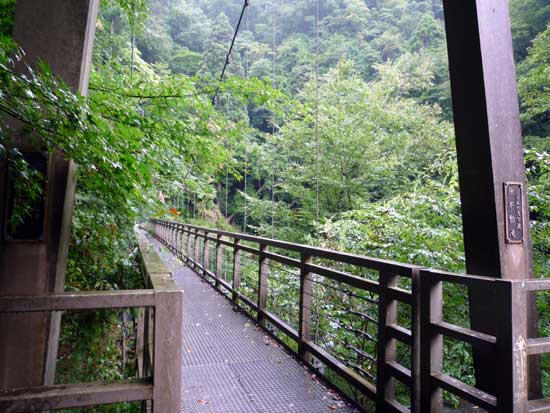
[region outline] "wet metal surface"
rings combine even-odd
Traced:
[[[349,413],[357,411],[317,380],[314,375],[276,343],[247,316],[234,310],[232,303],[217,292],[197,274],[179,261],[163,248],[160,255],[174,275],[177,284],[184,288],[184,355],[183,400],[184,412],[209,413],[256,413],[297,412],[304,413],[341,412]]]

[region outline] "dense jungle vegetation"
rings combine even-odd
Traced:
[[[26,57],[11,40],[14,0],[0,0],[0,111],[24,125],[28,133],[43,137],[48,150],[61,150],[78,163],[78,183],[66,287],[77,290],[134,288],[141,283],[132,231],[134,223],[154,215],[174,218],[452,271],[465,271],[457,172],[442,4],[440,0],[319,0],[318,20],[315,0],[252,0],[234,49],[223,84],[218,81],[243,3],[236,0],[102,0],[98,16],[89,97],[78,96],[51,74],[45,63],[25,76],[15,75],[14,65]],[[546,0],[510,0],[528,179],[536,275],[550,277],[550,3]],[[119,325],[131,330],[133,314],[106,313],[65,316],[59,367],[59,381],[125,378],[133,372],[131,338],[121,337]],[[0,123],[0,157],[10,163],[23,201],[15,210],[10,223],[14,227],[41,195],[40,174],[28,167],[15,142],[8,122]],[[472,383],[471,354],[461,345],[450,348],[452,374]],[[457,319],[464,321],[464,295],[445,297]],[[550,335],[550,303],[541,302],[542,328]],[[159,202],[160,191],[168,203]]]

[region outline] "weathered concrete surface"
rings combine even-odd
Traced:
[[[35,295],[63,289],[74,192],[74,165],[58,153],[49,157],[47,175],[48,180],[43,235],[37,240],[11,240],[3,227],[0,243],[0,295]],[[48,63],[54,72],[75,90],[85,94],[87,90],[98,4],[98,0],[17,0],[13,37],[26,52],[28,62],[32,64],[40,59]],[[13,387],[39,385],[53,382],[60,318],[60,314],[14,314],[0,316],[0,390]],[[5,164],[0,164],[0,215],[6,216],[7,176]],[[20,136],[20,141],[25,142],[25,136]]]

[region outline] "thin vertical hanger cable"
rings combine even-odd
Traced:
[[[319,10],[319,0],[315,0],[316,6],[315,29],[315,165],[316,197],[315,214],[317,227],[319,223],[319,192],[320,188],[319,181],[319,158],[320,154],[319,141],[319,19],[320,15]]]
[[[134,77],[133,76],[134,69],[135,55],[135,51],[136,29],[136,0],[134,0],[133,3],[133,11],[132,28],[131,49],[131,67],[130,78]]]
[[[244,204],[244,208],[243,231],[246,235],[247,231],[247,182],[248,168],[248,145],[245,141],[245,152],[244,175],[244,198],[243,196]],[[247,43],[245,51],[245,78],[248,79],[249,73],[249,44]],[[247,8],[245,18],[245,29],[248,33],[249,29],[249,15],[251,9]]]
[[[226,158],[225,173],[226,171],[225,180],[225,220],[227,224],[228,216],[228,188],[229,168],[229,147],[226,143]]]
[[[273,113],[272,126],[272,169],[271,196],[271,237],[275,239],[275,170],[275,135],[276,131],[275,120],[275,113]],[[276,4],[275,0],[272,0],[273,14],[272,18],[273,22],[273,34],[272,57],[272,79],[273,87],[275,87],[275,75],[276,71],[275,67],[276,61]]]

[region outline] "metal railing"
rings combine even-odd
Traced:
[[[143,233],[136,231],[138,240],[146,283],[152,289],[142,290],[100,291],[55,294],[40,296],[0,296],[0,313],[68,311],[132,308],[139,308],[137,336],[138,358],[138,380],[103,383],[85,383],[24,388],[0,392],[0,412],[53,410],[127,402],[144,401],[154,412],[169,413],[181,411],[182,367],[182,355],[181,351],[183,315],[183,291],[177,288],[168,271],[162,264],[152,249],[148,248]],[[182,317],[173,317],[180,313]]]
[[[441,272],[410,265],[276,240],[161,220],[151,220],[151,231],[165,246],[255,319],[277,339],[305,362],[338,384],[346,383],[345,392],[365,407],[365,398],[376,404],[376,412],[442,412],[444,390],[490,412],[521,412],[550,411],[550,400],[528,401],[526,380],[528,355],[550,352],[550,338],[528,339],[525,331],[526,321],[525,304],[526,292],[536,290],[550,290],[550,280],[511,281]],[[472,289],[479,285],[496,293],[495,318],[498,322],[496,337],[446,322],[443,318],[443,283],[458,284]],[[443,362],[444,336],[468,344],[487,346],[497,353],[498,365],[493,367],[498,386],[496,394],[488,394],[444,373]]]

